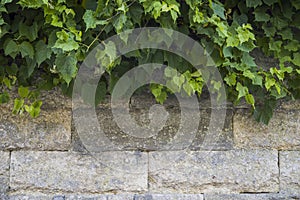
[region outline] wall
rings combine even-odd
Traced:
[[[206,100],[201,101],[200,106],[201,118],[199,128],[194,139],[186,150],[156,150],[174,137],[180,118],[180,111],[177,100],[171,99],[166,103],[166,109],[170,115],[165,128],[151,140],[145,139],[138,139],[121,132],[112,119],[108,102],[104,103],[97,109],[99,120],[109,139],[118,145],[119,149],[96,154],[92,154],[85,149],[76,130],[72,124],[71,107],[71,100],[59,95],[55,91],[43,95],[44,101],[43,110],[39,118],[33,119],[27,116],[15,116],[10,113],[11,105],[1,105],[0,130],[0,199],[53,199],[57,200],[70,199],[164,199],[197,199],[201,200],[228,199],[240,200],[263,199],[300,199],[300,134],[299,130],[300,108],[300,102],[284,102],[279,105],[269,126],[258,124],[251,118],[248,107],[242,106],[234,109],[230,104],[218,108],[219,112],[226,108],[227,113],[225,126],[219,132],[218,140],[213,144],[204,148],[201,145],[205,138],[212,108]],[[149,96],[138,96],[131,99],[131,115],[142,124],[147,124],[147,108],[154,102]]]

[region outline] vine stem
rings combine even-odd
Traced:
[[[106,24],[97,35],[92,42],[88,45],[86,45],[87,47],[87,52],[88,52],[92,45],[98,40],[100,36],[103,32],[104,30],[107,26],[107,24]],[[122,12],[117,12],[116,14],[107,19],[108,22],[120,14]],[[126,8],[130,8],[133,4],[134,2],[135,4],[136,0],[132,1]],[[129,0],[125,2],[125,3],[129,2]]]

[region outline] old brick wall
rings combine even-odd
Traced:
[[[65,98],[54,91],[43,95],[44,101],[43,110],[39,118],[33,119],[25,115],[21,116],[15,116],[11,114],[11,105],[1,105],[0,130],[0,199],[30,199],[52,199],[56,200],[71,199],[121,199],[127,200],[171,199],[186,200],[190,199],[205,200],[223,199],[227,200],[286,199],[300,199],[300,134],[299,130],[300,108],[300,102],[284,102],[279,105],[272,120],[268,126],[256,123],[252,118],[247,107],[233,108],[230,104],[219,109],[226,109],[227,115],[225,124],[216,143],[208,149],[201,148],[201,143],[206,134],[210,117],[211,109],[208,102],[204,100],[200,102],[200,108],[201,118],[196,136],[186,151],[176,150],[167,150],[161,151],[156,149],[157,145],[164,145],[164,142],[177,135],[173,134],[178,128],[180,110],[177,101],[170,99],[165,106],[170,115],[165,127],[156,137],[150,141],[145,139],[138,139],[121,132],[114,122],[110,113],[109,103],[103,103],[98,108],[98,116],[100,124],[106,132],[108,138],[123,147],[115,151],[99,152],[97,157],[86,150],[72,122],[72,107],[71,99]],[[148,97],[132,97],[131,114],[140,124],[147,123],[148,107],[155,102]]]

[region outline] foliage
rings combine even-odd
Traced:
[[[161,27],[173,29],[189,35],[200,43],[212,57],[223,77],[229,99],[237,104],[243,99],[253,107],[255,119],[268,124],[277,100],[284,98],[300,98],[300,17],[300,0],[294,0],[229,0],[225,1],[211,0],[137,0],[133,1],[115,0],[82,1],[78,0],[0,0],[0,81],[1,85],[0,103],[6,103],[10,100],[9,91],[18,86],[19,98],[14,99],[14,112],[19,113],[25,111],[34,117],[38,115],[42,103],[38,99],[38,91],[61,87],[64,93],[70,94],[79,64],[94,47],[110,36],[128,29],[139,27]],[[183,59],[169,53],[151,49],[141,49],[112,62],[109,58],[116,53],[112,47],[109,51],[104,51],[101,62],[105,64],[108,76],[106,80],[102,79],[97,90],[97,103],[107,93],[109,93],[119,77],[132,67],[132,63],[141,64],[149,62],[166,64],[177,69],[184,75],[169,70],[165,71],[168,89],[159,85],[151,84],[151,90],[158,102],[162,103],[171,91],[184,92],[190,95],[196,92],[200,95],[204,84],[202,74],[197,73],[193,67]],[[252,55],[254,49],[259,49],[267,56],[273,57],[278,63],[271,66],[258,66]],[[217,91],[220,83],[214,83]]]

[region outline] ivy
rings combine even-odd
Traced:
[[[7,103],[14,100],[13,113],[27,113],[34,118],[39,115],[42,103],[39,99],[39,94],[41,90],[60,87],[64,93],[71,95],[73,83],[77,73],[78,67],[92,49],[110,36],[120,33],[126,30],[141,27],[161,27],[173,29],[190,36],[199,42],[214,61],[223,78],[229,99],[235,103],[239,103],[243,99],[252,106],[255,119],[264,123],[268,123],[272,116],[273,110],[277,101],[283,98],[292,99],[300,98],[299,82],[300,78],[300,43],[299,39],[300,25],[299,17],[300,13],[300,1],[288,0],[284,2],[277,0],[233,0],[229,1],[209,0],[139,0],[135,1],[119,0],[78,1],[68,0],[0,0],[0,67],[0,103]],[[200,96],[203,90],[205,74],[199,73],[196,69],[183,59],[170,53],[151,49],[141,49],[114,60],[117,54],[116,44],[112,43],[103,44],[103,50],[96,52],[98,63],[105,67],[107,79],[100,81],[96,91],[95,101],[86,97],[85,101],[98,104],[113,89],[114,85],[123,74],[134,66],[146,63],[157,63],[166,64],[174,69],[164,68],[164,78],[167,87],[157,84],[150,84],[150,90],[159,103],[163,103],[172,92],[190,96],[196,93]],[[253,51],[260,51],[266,56],[272,57],[276,62],[267,66],[258,64],[253,56]],[[18,97],[11,99],[10,91],[18,88]],[[216,93],[220,88],[221,82],[211,82]],[[164,41],[168,47],[172,45],[172,39]],[[83,90],[87,97],[91,96],[89,90]],[[154,38],[144,38],[156,42]],[[126,36],[122,42],[128,42]],[[155,71],[146,71],[150,75]]]

